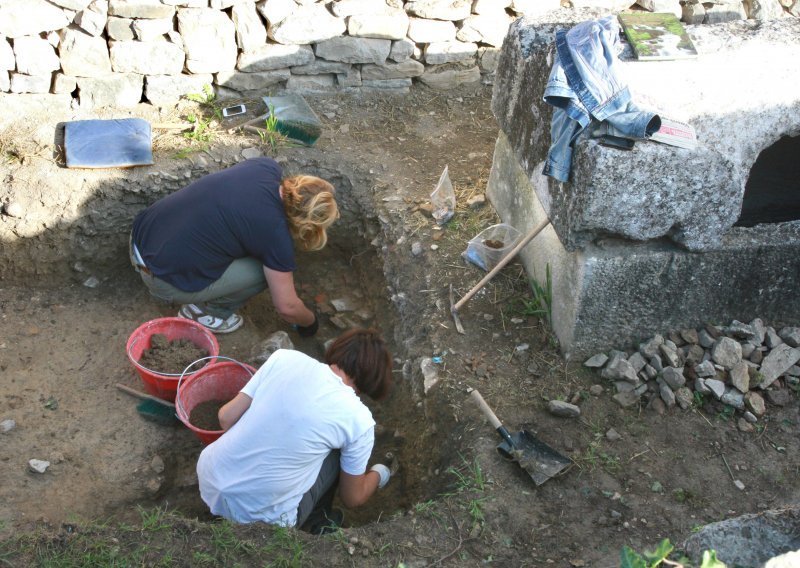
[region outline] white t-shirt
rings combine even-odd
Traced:
[[[340,468],[348,474],[359,475],[365,472],[374,442],[374,421],[370,411],[361,401],[352,388],[346,385],[328,366],[298,351],[280,349],[275,352],[240,392],[252,398],[251,405],[234,425],[216,441],[202,450],[197,467],[201,497],[213,513],[240,523],[259,521],[287,526],[296,525],[297,508],[302,497],[316,481],[323,461],[332,450],[341,449]]]

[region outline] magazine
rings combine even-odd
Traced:
[[[650,140],[678,147],[689,149],[693,149],[697,147],[698,143],[695,130],[692,126],[686,123],[671,119],[661,116],[661,128],[649,138]]]
[[[618,18],[624,32],[638,60],[666,60],[690,58],[697,57],[697,51],[685,29],[678,18],[673,13],[654,13],[642,11],[619,13]]]

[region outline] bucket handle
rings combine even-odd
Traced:
[[[240,366],[252,377],[253,373],[246,365],[232,358],[218,355],[216,356],[209,356],[198,359],[189,364],[180,375],[176,389],[175,407],[178,418],[188,422],[189,418],[188,414],[183,406],[179,396],[181,383],[187,371],[197,363],[211,359],[224,360],[232,362]]]

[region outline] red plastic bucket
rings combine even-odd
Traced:
[[[219,356],[219,345],[213,333],[200,324],[188,319],[176,317],[168,317],[151,320],[141,325],[130,335],[126,346],[127,356],[144,382],[145,390],[150,394],[169,401],[175,401],[179,379],[191,376],[200,370],[199,364],[189,373],[164,373],[144,367],[139,362],[144,351],[151,347],[151,339],[153,335],[162,334],[170,341],[178,339],[188,339],[199,348],[207,351],[211,358],[206,363],[206,367],[215,363],[214,357]]]
[[[198,405],[204,402],[213,400],[222,401],[232,400],[246,384],[257,370],[248,365],[230,359],[204,367],[187,378],[182,378],[178,390],[176,401],[176,413],[179,419],[205,444],[210,444],[220,437],[225,431],[217,431],[205,430],[197,427],[190,422],[191,411]]]

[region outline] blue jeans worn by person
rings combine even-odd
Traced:
[[[660,128],[660,119],[655,113],[641,109],[632,102],[630,92],[620,72],[620,63],[617,57],[620,29],[615,15],[583,22],[566,31],[560,29],[556,34],[556,53],[544,95],[544,101],[555,107],[551,125],[551,145],[543,173],[565,183],[569,179],[574,143],[591,124],[606,123],[607,131],[619,136],[635,139],[646,139]]]

